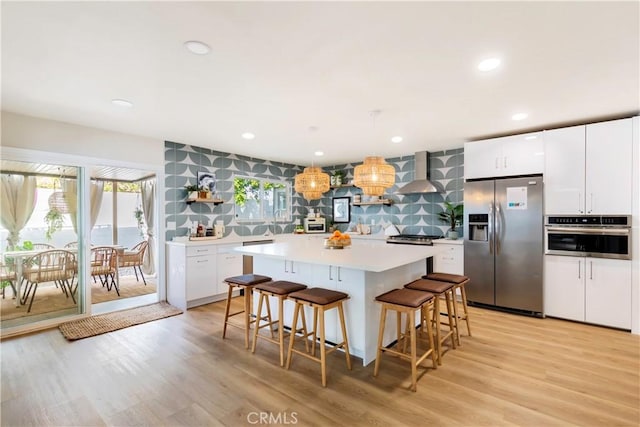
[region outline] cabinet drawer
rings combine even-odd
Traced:
[[[207,255],[216,254],[216,246],[212,245],[208,246],[203,246],[187,247],[186,251],[186,255],[187,257]]]

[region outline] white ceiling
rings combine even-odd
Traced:
[[[324,165],[360,160],[371,153],[387,157],[459,147],[467,140],[635,114],[640,110],[639,2],[187,2],[2,2],[2,110],[286,162]],[[486,56],[501,56],[503,65],[494,72],[482,74],[475,67]],[[206,56],[191,55],[182,45],[187,40],[201,40],[213,48]],[[115,97],[134,102],[132,110],[110,104]],[[512,113],[526,111],[530,117],[518,123],[510,119]],[[251,143],[239,137],[248,130],[258,135]],[[405,138],[399,145],[388,141],[395,134]],[[374,120],[368,112],[376,108],[383,112]],[[314,150],[324,150],[324,158],[313,158]]]

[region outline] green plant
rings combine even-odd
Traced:
[[[445,211],[438,213],[438,218],[442,221],[448,223],[451,231],[455,231],[456,226],[462,222],[463,218],[463,204],[453,205],[452,203],[444,201]]]
[[[47,225],[47,229],[45,233],[46,240],[51,240],[53,235],[57,232],[61,230],[64,224],[64,219],[63,215],[59,210],[55,208],[51,208],[47,213],[44,218],[45,222]]]
[[[137,208],[133,211],[134,213],[134,217],[136,220],[138,229],[141,237],[144,237],[144,221],[143,210],[139,207],[135,207]]]
[[[188,193],[199,190],[199,188],[197,185],[193,184],[188,184],[184,186],[185,191]]]

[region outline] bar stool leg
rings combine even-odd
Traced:
[[[452,306],[453,302],[451,297],[453,293],[453,291],[449,292],[445,292],[445,299],[447,307],[447,314],[449,327],[451,332],[452,332],[451,339],[452,348],[455,349],[456,347],[457,323],[457,317],[454,323],[454,318],[452,314],[454,311]]]
[[[461,292],[462,305],[467,328],[468,334],[470,336],[472,336],[471,332],[470,325],[468,310],[467,300],[465,286],[461,284],[460,288]]]
[[[383,304],[381,313],[379,331],[378,339],[378,343],[376,357],[374,368],[374,378],[378,375],[380,364],[382,352],[381,348],[382,348],[384,330],[385,326],[387,311],[386,305]]]
[[[232,298],[233,286],[229,285],[228,288],[228,293],[225,310],[225,319],[223,329],[223,334],[222,338],[224,339],[226,335],[227,328],[227,324],[229,316],[231,300]]]
[[[286,369],[288,370],[291,364],[292,356],[293,349],[297,327],[297,322],[299,314],[299,310],[301,309],[301,304],[297,303],[296,302],[294,310],[293,322],[290,337],[289,345],[287,354]],[[305,339],[306,341],[306,336]]]
[[[312,351],[312,355],[315,356],[316,354],[316,346],[318,326],[318,311],[317,307],[314,307],[313,312],[313,332]]]
[[[344,314],[343,305],[342,301],[338,306],[339,313],[342,333],[343,340],[344,344],[343,343],[344,348],[347,366],[349,370],[352,370],[348,340],[345,321]]]
[[[245,337],[245,348],[248,349],[249,347],[250,325],[251,323],[251,293],[250,289],[244,289],[244,307]]]
[[[415,327],[409,326],[409,320],[412,316],[414,312],[413,311],[409,311],[405,313],[407,317],[407,324],[410,329],[411,357],[412,386],[411,390],[415,392],[416,391],[417,375],[417,354],[416,331]]]
[[[284,298],[279,297],[279,302],[278,306],[279,310],[278,331],[279,342],[280,366],[283,367],[284,365],[284,318],[283,320],[284,314]]]
[[[322,383],[323,387],[326,387],[326,358],[325,335],[325,323],[324,308],[320,306],[319,310],[320,324],[320,349],[321,367]],[[315,344],[315,338],[314,341]]]
[[[440,299],[437,295],[434,299],[434,315],[432,321],[435,322],[436,330],[435,335],[436,333],[436,345],[438,356],[438,364],[441,365],[442,363],[442,350],[441,335],[440,318],[439,320],[440,314]]]
[[[266,296],[265,294],[261,293],[260,294],[258,304],[256,322],[256,324],[254,328],[253,340],[252,349],[251,348],[252,353],[255,353],[259,329],[260,329],[260,321],[262,312],[262,308],[263,300]]]
[[[424,314],[426,318],[426,325],[429,345],[432,350],[431,353],[433,368],[437,370],[439,359],[437,355],[437,348],[434,341],[433,330],[431,318],[432,318],[431,310],[435,310],[435,303],[431,302],[424,307],[425,312]]]

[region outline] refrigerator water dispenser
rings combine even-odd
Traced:
[[[468,235],[470,241],[488,241],[488,214],[469,214],[469,231]]]

